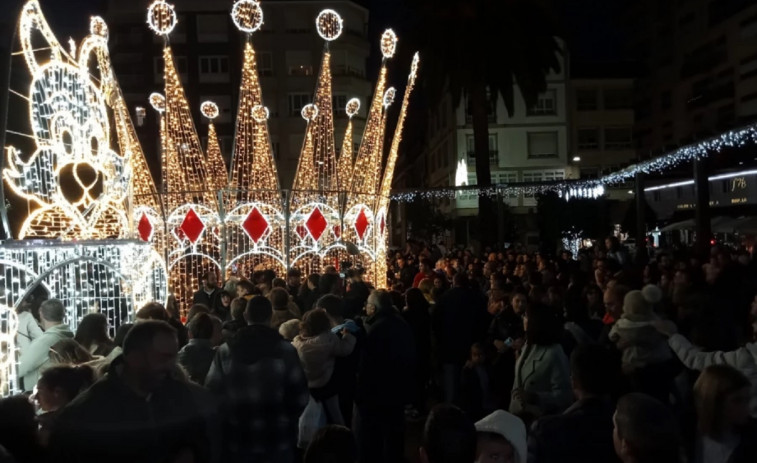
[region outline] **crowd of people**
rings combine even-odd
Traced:
[[[269,269],[221,283],[213,272],[203,275],[190,309],[183,318],[175,302],[146,304],[110,338],[107,317],[88,313],[72,333],[65,319],[66,307],[55,299],[18,308],[19,383],[25,394],[0,400],[0,462],[198,462],[357,463],[419,461],[423,463],[666,462],[738,463],[757,462],[757,263],[747,251],[714,246],[706,259],[685,249],[657,253],[641,266],[612,236],[603,244],[574,255],[565,251],[556,256],[513,249],[476,251],[412,242],[389,257],[386,290],[375,290],[358,267],[342,275],[332,266],[305,277],[294,268],[281,277]],[[406,455],[406,425],[425,420],[417,453]]]

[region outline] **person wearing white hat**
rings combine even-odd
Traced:
[[[477,440],[476,463],[527,463],[527,436],[525,424],[520,418],[508,412],[502,410],[498,410],[474,424],[479,438]]]

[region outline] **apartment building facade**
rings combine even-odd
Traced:
[[[344,106],[351,97],[359,97],[363,107],[354,120],[354,144],[359,143],[373,86],[366,76],[366,63],[372,47],[367,37],[368,10],[357,3],[345,0],[319,1],[274,0],[263,2],[264,24],[253,36],[264,101],[270,112],[269,127],[282,188],[291,188],[307,125],[300,115],[301,108],[312,100],[324,44],[315,31],[315,17],[324,8],[336,9],[344,19],[344,32],[338,40],[330,44],[331,56],[336,146],[340,150],[347,119]],[[199,135],[206,144],[207,121],[199,112],[201,101],[212,100],[219,106],[220,114],[215,122],[223,155],[228,165],[233,149],[234,123],[238,99],[244,37],[234,26],[229,15],[232,2],[211,2],[200,0],[178,0],[175,4],[179,22],[169,38],[193,113]],[[152,92],[162,92],[163,82],[162,41],[144,23],[145,10],[141,3],[109,0],[106,18],[109,25],[112,60],[126,99],[135,117],[139,136],[154,174],[159,174],[160,144],[157,114],[150,108],[147,99]],[[148,108],[144,112],[136,108]]]

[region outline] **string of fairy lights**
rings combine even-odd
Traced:
[[[567,200],[574,198],[598,198],[603,196],[609,187],[622,184],[633,179],[639,174],[659,174],[691,161],[704,159],[725,149],[742,147],[748,144],[757,144],[757,123],[729,131],[707,139],[682,147],[658,157],[631,165],[625,168],[605,175],[597,179],[581,180],[566,180],[547,182],[518,182],[481,187],[474,185],[465,185],[454,187],[395,189],[391,194],[391,199],[400,202],[409,202],[420,200],[454,199],[462,195],[476,195],[489,197],[519,195],[534,195],[554,192]]]

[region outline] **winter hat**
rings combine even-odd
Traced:
[[[623,310],[624,318],[649,319],[653,316],[653,306],[662,299],[662,291],[657,285],[647,285],[641,290],[634,290],[627,293],[624,299]]]
[[[515,463],[527,463],[527,436],[525,424],[520,418],[508,412],[501,410],[497,410],[475,424],[476,431],[480,433],[490,433],[500,435],[511,444],[514,450]]]

